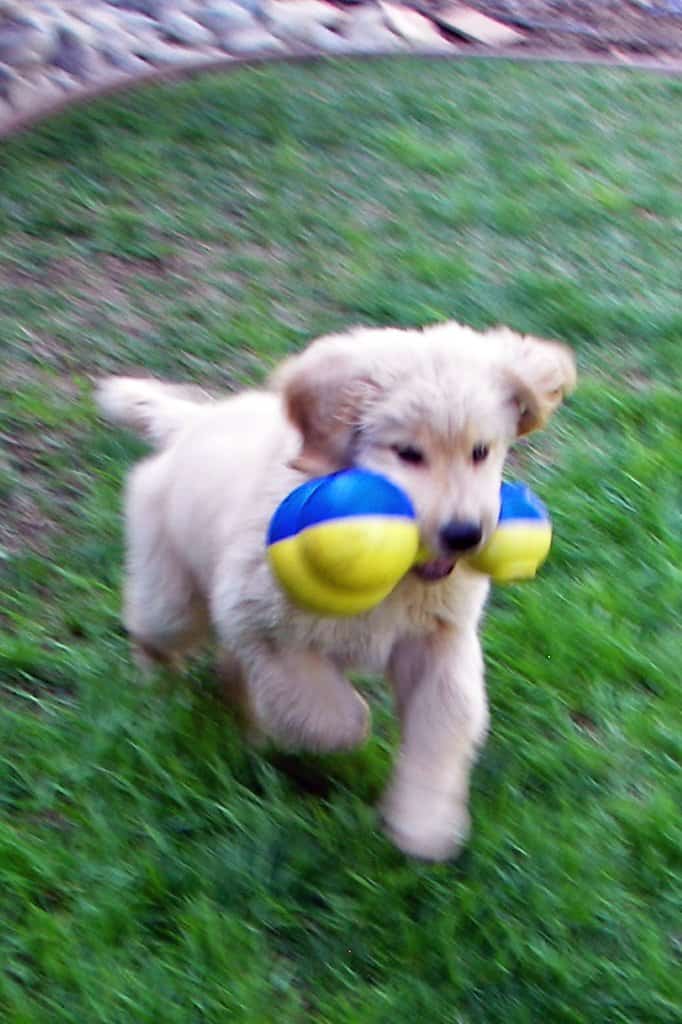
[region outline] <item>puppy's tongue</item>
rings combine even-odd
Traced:
[[[429,582],[434,582],[443,579],[451,573],[455,564],[455,560],[446,558],[437,558],[416,566],[413,571],[424,581]]]

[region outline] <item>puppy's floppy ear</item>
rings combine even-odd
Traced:
[[[292,467],[313,475],[328,473],[349,466],[352,461],[354,435],[360,423],[362,411],[379,391],[371,372],[368,360],[364,359],[360,343],[352,338],[326,338],[313,343],[305,352],[286,361],[272,379],[274,386],[281,391],[287,416],[303,437],[300,454],[291,463]]]
[[[528,336],[517,337],[510,346],[507,375],[511,385],[512,399],[518,410],[517,436],[521,436],[544,426],[552,414],[565,398],[575,388],[577,379],[575,357],[568,347],[558,342],[543,340]]]

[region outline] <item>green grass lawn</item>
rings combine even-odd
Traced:
[[[610,71],[477,63],[464,66],[395,61],[357,66],[278,67],[138,94],[77,112],[2,146],[0,157],[0,573],[0,1018],[4,1024],[202,1024],[321,1021],[325,1024],[536,1024],[674,1024],[682,1018],[682,699],[679,682],[682,317],[680,306],[682,84]],[[373,680],[375,734],[367,748],[352,756],[284,764],[247,750],[214,693],[208,659],[176,686],[139,687],[118,624],[121,566],[120,481],[141,446],[95,420],[88,379],[104,371],[136,368],[227,388],[259,379],[277,359],[323,331],[358,323],[418,325],[451,316],[480,327],[498,322],[571,342],[578,351],[583,386],[547,434],[518,449],[513,472],[529,480],[554,511],[556,538],[551,559],[536,582],[495,592],[485,633],[493,723],[490,741],[474,777],[472,842],[458,863],[433,867],[405,861],[375,829],[372,807],[387,774],[397,737],[387,693]]]

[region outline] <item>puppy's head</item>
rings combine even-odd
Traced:
[[[287,414],[302,436],[301,450],[293,466],[312,476],[356,465],[384,474],[408,493],[417,511],[422,541],[433,557],[418,571],[425,580],[439,580],[451,571],[458,557],[483,545],[497,525],[502,470],[508,447],[518,437],[542,426],[575,384],[575,362],[566,346],[497,329],[482,335],[453,322],[419,331],[363,330],[317,340],[302,354],[285,363],[274,381],[282,392]]]

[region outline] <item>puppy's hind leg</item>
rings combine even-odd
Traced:
[[[370,715],[367,703],[330,661],[312,651],[270,651],[260,648],[243,659],[245,694],[251,726],[283,747],[289,749],[303,749],[319,752],[331,752],[354,748],[362,744],[369,733]]]
[[[156,460],[150,460],[138,467],[131,476],[127,494],[127,569],[123,618],[138,665],[145,670],[158,666],[177,667],[184,651],[207,631],[206,612],[188,573],[165,535],[158,489]]]
[[[248,739],[256,746],[262,745],[264,737],[254,718],[251,708],[248,685],[245,671],[241,661],[231,650],[221,647],[218,653],[217,675],[220,694],[224,703],[232,713],[237,723],[247,735]]]

